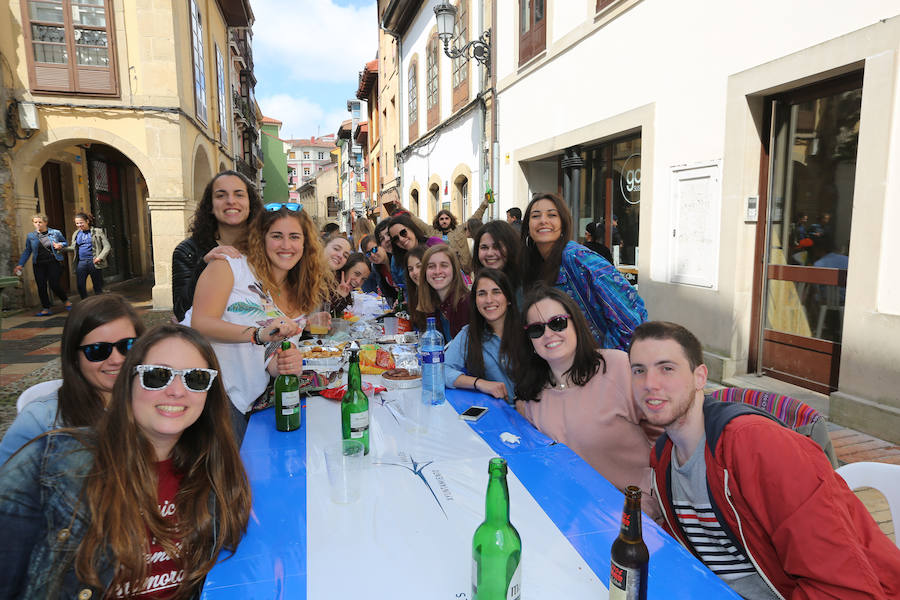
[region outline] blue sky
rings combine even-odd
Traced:
[[[376,0],[250,0],[256,21],[253,27],[254,70],[257,80],[256,97],[264,115],[282,121],[281,138],[302,138],[336,132],[341,122],[347,118],[346,101],[355,97],[359,73],[367,62],[375,58],[378,49]]]

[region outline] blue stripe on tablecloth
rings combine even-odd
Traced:
[[[201,599],[249,600],[254,598],[304,600],[307,596],[306,588],[307,542],[306,529],[307,498],[306,457],[306,414],[304,401],[301,408],[302,427],[295,432],[278,432],[274,425],[274,409],[269,409],[253,415],[248,426],[241,453],[253,493],[253,504],[247,536],[242,540],[234,556],[218,564],[208,575]],[[292,539],[284,540],[284,531],[294,532]],[[277,463],[271,460],[276,451],[281,456]]]
[[[557,443],[542,434],[505,402],[469,391],[447,389],[447,399],[458,413],[473,405],[489,406],[489,411],[477,422],[468,424],[508,463],[510,469],[547,515],[565,536],[605,586],[609,588],[610,549],[619,532],[621,508],[624,504],[624,495],[564,444]],[[645,517],[643,521],[643,536],[651,555],[647,598],[654,600],[693,600],[697,598],[740,599],[732,590],[650,519]],[[521,436],[522,444],[513,447],[499,440],[499,436],[505,430]],[[676,585],[688,572],[692,572],[690,585]]]

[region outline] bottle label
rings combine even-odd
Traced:
[[[516,566],[516,568],[510,580],[505,597],[508,600],[521,600],[521,560]],[[472,574],[471,578],[472,586],[472,597],[477,599],[478,590],[477,586],[478,578],[478,562],[473,559],[472,564]]]
[[[444,362],[444,353],[442,349],[437,351],[422,351],[421,355],[423,364],[436,364]]]
[[[507,589],[506,600],[520,600],[521,596],[521,560],[517,565]]]
[[[300,400],[300,394],[298,390],[293,391],[286,391],[281,393],[282,410],[282,414],[287,415],[291,415],[299,408]]]
[[[638,600],[640,593],[641,576],[639,569],[624,567],[612,560],[611,565],[609,592],[608,600]]]
[[[354,413],[350,413],[350,439],[358,439],[362,438],[369,428],[369,414],[367,410],[362,412]]]

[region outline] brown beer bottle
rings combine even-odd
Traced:
[[[611,549],[611,567],[609,589],[609,600],[647,600],[647,584],[649,561],[649,552],[642,538],[641,511],[641,490],[635,486],[628,486],[625,491],[625,501],[620,532]]]

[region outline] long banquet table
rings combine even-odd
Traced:
[[[431,408],[426,433],[416,430],[403,411],[404,404],[397,391],[370,399],[370,453],[366,458],[361,501],[339,506],[330,501],[322,448],[340,437],[340,404],[315,395],[305,400],[302,429],[289,433],[276,432],[272,409],[252,416],[241,450],[252,488],[253,506],[249,528],[235,555],[219,563],[208,575],[202,599],[296,599],[327,600],[349,598],[398,599],[471,599],[471,536],[483,517],[488,458],[499,455],[508,460],[511,519],[522,537],[523,600],[565,598],[569,600],[606,598],[609,574],[609,549],[618,532],[624,496],[568,448],[544,436],[502,401],[469,391],[447,390],[448,404]],[[644,539],[651,553],[648,599],[739,598],[730,589],[648,518],[644,518]],[[459,419],[457,414],[474,404],[490,407],[482,420],[470,424]],[[519,436],[517,443],[500,439],[504,431]]]

